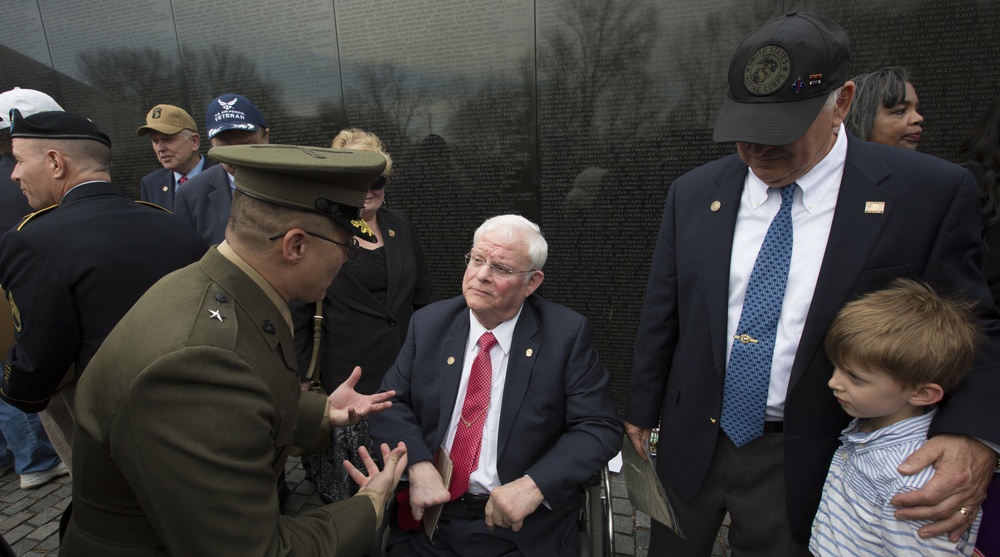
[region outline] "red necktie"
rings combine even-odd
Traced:
[[[186,176],[182,176],[177,182],[177,184],[178,186],[184,184],[188,179],[188,177]]]
[[[453,501],[463,495],[468,489],[470,475],[478,466],[483,430],[490,401],[492,381],[492,365],[489,351],[497,342],[492,332],[486,332],[479,339],[480,351],[472,365],[465,399],[450,454],[453,464],[452,478],[449,490]]]

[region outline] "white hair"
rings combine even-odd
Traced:
[[[514,241],[523,237],[527,242],[529,259],[533,270],[541,270],[547,258],[548,248],[547,243],[540,230],[538,225],[519,215],[509,214],[492,217],[486,221],[474,232],[474,245],[478,243],[483,234],[488,233],[495,234],[508,241]]]

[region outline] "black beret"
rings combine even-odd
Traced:
[[[11,138],[83,139],[94,140],[111,147],[111,141],[108,135],[98,129],[94,123],[88,119],[72,113],[57,111],[40,112],[26,117],[22,116],[19,110],[15,109],[11,111]]]

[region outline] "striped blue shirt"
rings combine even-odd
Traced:
[[[898,509],[888,501],[896,494],[920,489],[935,473],[931,466],[912,476],[902,476],[896,469],[907,457],[924,444],[930,423],[937,409],[868,433],[859,431],[862,419],[855,419],[842,433],[842,444],[835,453],[823,490],[821,503],[813,524],[809,549],[816,557],[837,556],[917,556],[972,555],[981,516],[978,512],[974,523],[958,542],[952,544],[945,535],[923,540],[917,536],[917,530],[931,521],[907,521],[895,519],[894,512]]]

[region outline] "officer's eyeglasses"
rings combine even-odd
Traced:
[[[302,228],[303,232],[310,236],[318,238],[345,248],[348,260],[356,256],[360,248],[359,242],[355,237],[351,237],[347,243],[343,243],[309,231]],[[289,232],[287,231],[268,238],[269,241],[273,241],[283,237]]]

